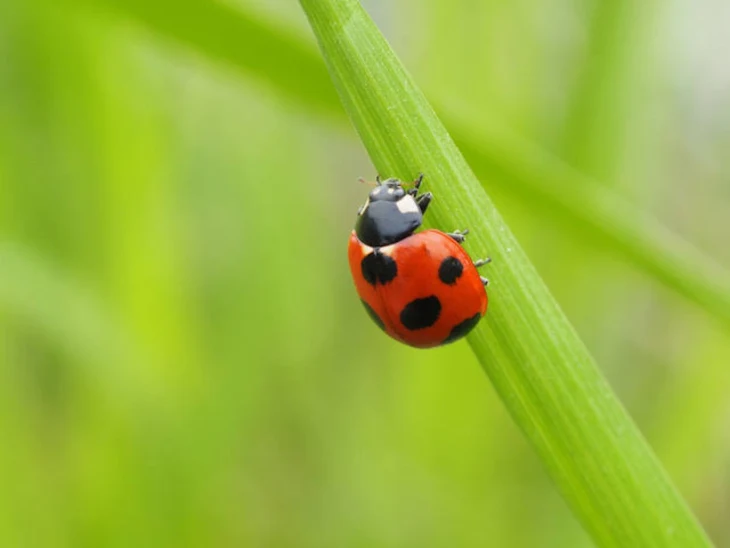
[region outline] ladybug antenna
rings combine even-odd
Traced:
[[[361,177],[358,178],[358,182],[371,186],[380,186],[381,182],[379,176],[376,176],[376,178],[375,182],[368,181]]]

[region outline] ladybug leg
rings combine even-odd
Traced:
[[[376,183],[378,186],[381,185],[381,179],[379,174],[377,174],[375,178]]]
[[[409,189],[406,194],[408,194],[415,197],[418,193],[421,184],[423,180],[424,176],[421,172],[415,181],[413,181],[413,188]]]
[[[462,230],[464,231],[457,230],[451,233],[447,233],[447,235],[453,239],[458,243],[462,244],[465,240],[465,236],[469,233],[468,229]]]
[[[427,208],[433,197],[432,193],[428,192],[421,195],[416,198],[416,202],[420,210],[422,215],[425,214]]]
[[[478,260],[473,263],[476,268],[480,267],[490,263],[492,259],[488,257],[488,258]]]
[[[415,181],[414,179],[413,185],[414,183],[414,188],[417,192],[423,180],[424,176],[424,174],[423,173],[419,173],[419,174]]]
[[[478,260],[473,263],[475,267],[479,268],[480,267],[490,263],[492,259],[488,257],[488,258]],[[480,276],[480,278],[482,282],[485,287],[489,285],[489,281],[486,277]]]
[[[409,189],[407,193],[413,196],[417,195],[424,177],[425,176],[421,173],[412,183],[413,184],[413,188]]]

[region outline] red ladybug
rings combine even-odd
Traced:
[[[413,233],[422,223],[423,216],[432,198],[431,192],[417,194],[424,175],[420,175],[410,190],[404,190],[402,182],[396,179],[377,180],[377,186],[370,193],[367,201],[359,210],[355,227],[350,236],[348,253],[350,267],[357,291],[367,312],[377,325],[393,338],[414,347],[427,348],[454,342],[472,330],[486,312],[488,300],[485,288],[489,281],[478,274],[477,267],[487,263],[489,259],[473,262],[461,245],[468,231],[447,233],[432,229]]]

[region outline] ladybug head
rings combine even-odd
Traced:
[[[359,240],[370,247],[380,247],[392,244],[409,236],[421,225],[423,217],[422,209],[414,196],[416,191],[405,191],[402,186],[402,182],[396,179],[389,179],[384,181],[371,191],[365,204],[360,208],[355,226],[355,230]]]
[[[402,183],[396,179],[387,179],[379,184],[370,192],[368,200],[370,203],[380,201],[396,202],[406,196],[406,193],[402,186]]]

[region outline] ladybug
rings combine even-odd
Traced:
[[[350,236],[348,252],[350,268],[357,291],[368,314],[380,328],[393,338],[414,347],[429,348],[453,342],[463,337],[473,329],[486,312],[488,300],[485,288],[489,281],[479,275],[477,268],[491,261],[486,259],[473,262],[461,246],[468,231],[448,233],[432,229],[413,233],[422,224],[423,216],[433,197],[430,192],[418,194],[423,178],[421,174],[413,183],[413,188],[405,190],[401,181],[391,178],[381,182],[379,178],[365,203],[358,211],[355,227]]]

